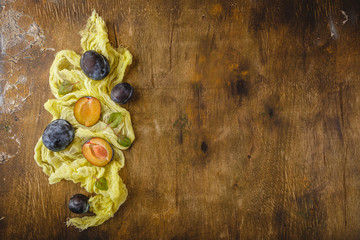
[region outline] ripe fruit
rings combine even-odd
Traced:
[[[88,212],[89,210],[90,204],[89,206],[88,199],[90,199],[86,196],[81,194],[75,194],[70,198],[68,207],[69,207],[70,210],[75,213],[82,214]]]
[[[103,79],[109,74],[110,70],[110,66],[108,61],[105,56],[102,55],[93,50],[89,50],[83,54],[80,61],[80,65],[85,75],[94,80],[101,80]]]
[[[114,86],[111,92],[111,99],[115,102],[121,104],[123,104],[129,101],[133,95],[134,90],[132,86],[130,84],[123,82]]]
[[[101,111],[101,105],[98,99],[97,99],[93,97],[81,97],[76,103],[74,107],[74,115],[76,119],[79,123],[88,127],[92,126],[97,123],[100,117]]]
[[[96,137],[89,139],[86,143],[83,144],[82,148],[82,152],[85,158],[92,164],[100,167],[104,166],[112,160],[113,156],[113,151],[112,147],[107,141],[102,138]]]
[[[44,131],[42,136],[42,140],[45,146],[50,150],[56,152],[63,150],[73,141],[75,133],[74,130],[73,126],[67,121],[63,119],[58,119],[53,121],[48,125]]]

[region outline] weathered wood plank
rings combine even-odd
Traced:
[[[86,239],[331,239],[358,239],[360,234],[359,218],[360,212],[359,143],[360,91],[359,16],[360,4],[355,1],[242,1],[155,1],[140,3],[136,1],[18,1],[1,1],[2,38],[15,44],[2,43],[0,90],[8,110],[1,106],[0,121],[0,152],[4,152],[6,160],[0,167],[1,184],[0,219],[0,238],[5,239]],[[67,208],[67,200],[76,192],[86,193],[79,186],[69,182],[63,182],[50,186],[45,175],[33,160],[33,147],[50,119],[42,104],[52,96],[48,86],[48,72],[56,50],[69,49],[81,52],[78,31],[82,29],[93,8],[108,22],[110,40],[113,44],[127,46],[134,56],[134,63],[124,78],[136,88],[135,98],[125,107],[131,112],[137,140],[126,154],[126,166],[120,173],[129,190],[129,197],[113,218],[101,226],[81,232],[64,226],[65,218],[73,216]],[[10,30],[26,36],[29,40],[14,41],[9,34]],[[17,96],[27,97],[17,108],[9,103]],[[6,82],[18,87],[5,90]],[[34,23],[35,32],[25,32]],[[5,28],[12,19],[15,27]],[[37,37],[39,42],[30,42]],[[24,52],[14,57],[23,48]]]

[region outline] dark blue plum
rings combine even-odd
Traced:
[[[90,199],[86,196],[81,194],[76,194],[72,196],[69,201],[69,205],[68,206],[71,211],[78,214],[82,214],[88,212],[89,210],[90,204],[89,206],[88,199]]]
[[[63,119],[58,119],[53,121],[48,125],[44,131],[42,136],[42,140],[45,146],[50,150],[56,152],[63,150],[73,141],[75,134],[73,126],[67,121]]]
[[[105,56],[102,55],[93,50],[89,50],[83,54],[80,61],[80,65],[85,75],[94,80],[101,80],[103,79],[109,74],[110,70],[110,66],[108,61]]]
[[[111,92],[111,99],[115,102],[121,104],[123,104],[129,101],[133,95],[134,90],[132,86],[129,84],[125,82],[123,82],[114,86]]]

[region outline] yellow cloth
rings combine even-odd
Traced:
[[[58,152],[53,152],[46,148],[40,138],[35,148],[35,159],[37,163],[49,177],[49,183],[53,184],[65,179],[81,184],[88,192],[98,194],[89,198],[90,210],[97,216],[87,216],[80,218],[72,218],[67,221],[67,226],[74,226],[83,230],[87,228],[99,225],[113,216],[127,197],[127,190],[117,172],[124,166],[124,156],[121,150],[127,149],[118,143],[115,133],[125,135],[133,142],[135,138],[129,112],[111,100],[110,96],[111,88],[122,81],[126,67],[132,63],[132,56],[128,50],[122,47],[115,49],[109,44],[107,29],[104,20],[94,11],[88,21],[86,28],[80,32],[82,37],[81,44],[83,51],[94,50],[105,56],[110,64],[110,73],[104,80],[96,81],[88,78],[82,71],[80,65],[80,55],[70,50],[65,50],[58,52],[50,69],[50,75],[49,82],[51,90],[56,99],[50,99],[44,105],[45,109],[53,115],[53,119],[65,119],[71,123],[75,130],[75,139],[65,150]],[[91,164],[83,157],[81,150],[82,144],[92,137],[101,137],[113,145],[114,153],[113,161],[103,167],[98,167]],[[101,103],[102,110],[99,122],[91,127],[86,127],[78,123],[73,114],[73,108],[76,101],[83,96],[96,97]],[[115,129],[106,126],[111,113],[120,112],[124,115],[123,122]],[[75,83],[73,91],[63,96],[58,94],[59,84],[65,80]],[[106,177],[108,184],[108,190],[100,190],[94,186],[96,178]]]

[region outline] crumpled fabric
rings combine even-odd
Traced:
[[[87,192],[97,194],[89,198],[90,210],[96,216],[88,216],[71,218],[66,221],[67,226],[74,226],[82,230],[99,225],[114,216],[128,195],[127,190],[118,173],[124,165],[124,156],[122,150],[128,149],[117,142],[117,134],[125,135],[133,142],[135,137],[129,112],[111,100],[110,96],[111,88],[122,81],[126,67],[132,63],[132,55],[126,48],[122,47],[115,49],[110,45],[105,22],[94,10],[90,18],[89,18],[85,29],[81,31],[81,44],[83,51],[94,50],[105,56],[110,64],[110,72],[107,77],[99,81],[92,80],[83,73],[80,66],[80,55],[71,50],[63,50],[58,52],[50,69],[49,86],[55,98],[48,100],[44,105],[45,109],[53,116],[53,120],[58,119],[65,119],[72,124],[75,130],[75,137],[73,141],[65,150],[58,152],[53,152],[45,147],[40,136],[35,148],[35,161],[49,177],[49,184],[59,183],[62,179],[73,181],[75,183],[81,183],[81,187],[85,188]],[[92,137],[102,137],[112,145],[114,152],[113,160],[104,167],[98,167],[91,164],[83,157],[81,149],[83,144]],[[101,103],[102,110],[99,122],[91,127],[84,126],[78,123],[73,114],[73,107],[77,100],[85,96],[91,96],[97,98]],[[121,112],[124,117],[122,123],[116,128],[107,127],[108,120],[112,112]],[[59,84],[65,80],[75,83],[73,91],[65,95],[58,95]],[[96,178],[106,177],[108,184],[108,190],[100,190],[95,187]]]

